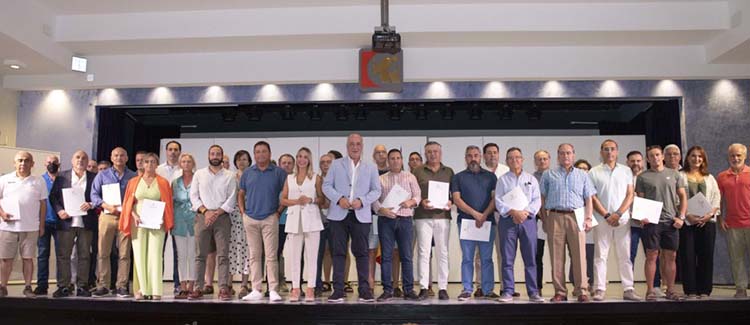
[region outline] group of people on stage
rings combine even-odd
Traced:
[[[375,262],[380,258],[382,293],[376,301],[395,299],[422,300],[432,296],[431,258],[436,257],[438,299],[448,300],[449,244],[452,206],[456,207],[461,250],[461,301],[471,299],[475,281],[479,284],[473,296],[508,302],[518,295],[515,289],[514,264],[518,247],[523,258],[526,292],[530,301],[541,302],[544,243],[548,244],[555,303],[568,300],[565,272],[566,255],[570,256],[572,293],[581,302],[605,300],[607,285],[607,269],[610,247],[614,245],[624,300],[685,299],[674,288],[678,269],[686,298],[707,298],[712,291],[714,245],[717,229],[725,231],[736,289],[735,298],[745,298],[748,282],[745,256],[750,250],[750,167],[746,166],[747,146],[733,143],[728,149],[729,168],[715,177],[708,173],[708,157],[701,146],[690,147],[683,163],[679,146],[649,146],[644,153],[635,150],[626,155],[627,165],[619,163],[620,153],[615,140],[605,140],[600,147],[601,165],[577,160],[574,145],[563,143],[557,147],[557,166],[550,167],[550,154],[542,149],[533,154],[536,171],[523,170],[524,154],[517,146],[505,150],[505,165],[500,163],[500,147],[493,143],[465,148],[466,168],[457,173],[442,163],[442,146],[433,140],[425,144],[423,153],[414,152],[405,157],[400,150],[375,145],[372,163],[363,157],[363,137],[353,133],[346,138],[346,157],[334,150],[319,157],[319,173],[314,172],[312,152],[304,147],[273,162],[271,148],[266,141],[255,142],[251,153],[242,149],[234,155],[235,172],[229,170],[229,158],[218,144],[208,147],[208,167],[196,170],[196,158],[174,140],[166,144],[166,162],[160,165],[156,153],[136,152],[137,172],[127,169],[128,153],[121,147],[111,150],[110,162],[92,163],[82,149],[73,153],[70,170],[59,171],[59,157],[46,157],[46,172],[41,176],[30,175],[35,159],[24,150],[15,155],[15,171],[0,177],[0,298],[8,295],[7,287],[15,256],[23,258],[24,296],[47,295],[50,245],[53,237],[57,261],[57,289],[52,296],[133,297],[137,300],[162,299],[165,239],[170,233],[174,252],[175,299],[199,299],[213,292],[214,272],[218,272],[218,300],[278,300],[288,277],[292,280],[288,301],[313,301],[331,288],[327,281],[332,267],[333,286],[328,302],[341,302],[351,290],[347,280],[350,249],[356,266],[359,301],[374,302]],[[645,249],[646,296],[637,295],[633,285],[634,261],[640,239]],[[636,197],[663,203],[659,218],[635,220],[630,214]],[[711,209],[703,215],[688,214],[688,201],[699,195],[704,196]],[[501,286],[499,294],[494,292],[493,249],[497,254]],[[37,289],[32,290],[33,261],[39,249]],[[232,275],[242,276],[239,293],[233,290]],[[666,293],[661,292],[661,278],[666,283]],[[414,290],[416,273],[420,291]],[[261,283],[267,278],[265,293]]]

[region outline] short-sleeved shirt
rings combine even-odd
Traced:
[[[450,183],[454,175],[453,169],[442,164],[436,172],[434,172],[425,164],[414,169],[413,174],[417,179],[421,192],[422,200],[426,200],[428,197],[429,181],[437,181]],[[451,212],[440,209],[425,209],[420,205],[415,209],[414,219],[451,219]]]
[[[586,172],[580,169],[573,167],[569,173],[566,169],[561,166],[545,171],[541,179],[540,186],[540,192],[545,201],[544,209],[567,210],[571,211],[584,206],[586,199],[596,194],[596,190]]]
[[[724,219],[730,228],[750,228],[750,167],[744,166],[740,173],[736,173],[730,169],[725,170],[718,175],[717,180],[718,186],[725,204],[725,209]]]
[[[14,171],[0,177],[0,199],[9,199],[18,200],[21,220],[17,220],[8,222],[4,221],[0,221],[0,230],[12,232],[23,232],[38,231],[40,226],[40,217],[41,200],[47,200],[49,195],[44,180],[40,177],[31,175],[24,178],[19,178]]]
[[[240,189],[245,191],[245,214],[251,218],[257,220],[263,220],[270,215],[276,212],[279,206],[280,200],[280,195],[287,177],[287,173],[282,169],[273,165],[269,165],[266,169],[261,171],[255,164],[244,171],[240,181]]]
[[[495,188],[497,181],[496,176],[491,172],[482,168],[476,174],[468,169],[460,172],[453,177],[450,186],[450,193],[460,193],[462,199],[468,206],[477,211],[482,212],[493,202],[494,198],[492,192]],[[459,219],[474,219],[471,215],[463,211],[459,207],[458,212]],[[486,219],[494,224],[495,223],[494,216]]]
[[[679,198],[677,192],[679,188],[685,188],[686,184],[681,174],[673,169],[665,168],[661,171],[655,171],[651,169],[645,171],[637,177],[635,192],[640,193],[644,193],[644,198],[656,201],[663,202],[662,210],[659,223],[670,223],[679,213],[678,206]]]
[[[627,190],[628,186],[633,185],[633,178],[632,171],[626,166],[621,164],[617,164],[612,168],[605,164],[601,164],[593,167],[589,173],[589,176],[597,192],[597,197],[607,212],[612,212],[617,211],[627,196]],[[620,222],[623,224],[629,219],[629,209],[621,214]],[[604,221],[604,216],[600,215],[596,210],[594,213],[600,223]]]

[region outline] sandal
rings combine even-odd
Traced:
[[[668,300],[677,301],[683,301],[685,298],[681,295],[675,292],[669,292],[669,290],[666,294],[665,298]]]
[[[645,300],[647,301],[656,301],[658,297],[654,291],[650,291],[646,293]]]
[[[330,282],[323,282],[322,287],[322,292],[330,292],[332,289]]]

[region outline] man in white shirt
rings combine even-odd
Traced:
[[[190,294],[189,299],[201,299],[203,294],[200,290],[204,285],[204,274],[206,270],[206,257],[214,244],[216,249],[220,291],[218,298],[222,300],[232,300],[231,281],[228,256],[231,231],[231,221],[229,215],[235,209],[237,202],[236,197],[237,181],[234,173],[222,167],[223,148],[218,145],[212,145],[208,152],[209,166],[195,172],[191,186],[190,195],[192,209],[198,213],[195,220],[195,234],[197,246],[196,257],[196,289]]]
[[[174,140],[172,140],[167,143],[165,148],[166,158],[165,162],[157,167],[156,172],[158,175],[163,177],[171,183],[182,175],[182,170],[179,165],[179,158],[181,154],[181,144]],[[176,244],[174,237],[169,234],[172,244],[173,268],[173,280],[175,293],[179,293],[180,287],[180,282],[178,268],[178,258]],[[170,240],[164,240],[163,252],[164,252],[168,241]]]
[[[7,285],[11,274],[15,256],[20,253],[23,265],[23,275],[25,283],[23,294],[27,297],[35,297],[31,287],[33,272],[33,258],[35,258],[38,238],[44,231],[48,192],[44,180],[30,174],[34,164],[33,156],[27,151],[20,151],[14,156],[15,171],[0,177],[0,298],[8,295]]]
[[[537,277],[537,283],[540,295],[541,295],[543,284],[543,259],[545,248],[545,243],[547,238],[538,215],[537,216],[537,248],[536,255]],[[534,164],[536,169],[532,174],[537,180],[539,182],[544,172],[549,169],[550,163],[550,154],[545,150],[539,150],[534,153]]]
[[[594,257],[594,290],[593,301],[604,301],[607,283],[607,260],[611,245],[615,245],[621,281],[624,291],[623,300],[638,301],[642,299],[635,294],[633,286],[633,267],[629,258],[630,252],[630,241],[629,210],[634,198],[633,177],[632,171],[627,166],[617,163],[618,153],[618,144],[613,140],[608,139],[603,142],[600,147],[601,164],[592,168],[589,175],[598,193],[593,198],[594,215],[599,225],[593,228],[595,246]]]

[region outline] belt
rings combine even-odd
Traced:
[[[572,210],[563,210],[553,209],[549,209],[549,211],[562,214],[572,214],[575,212]]]

